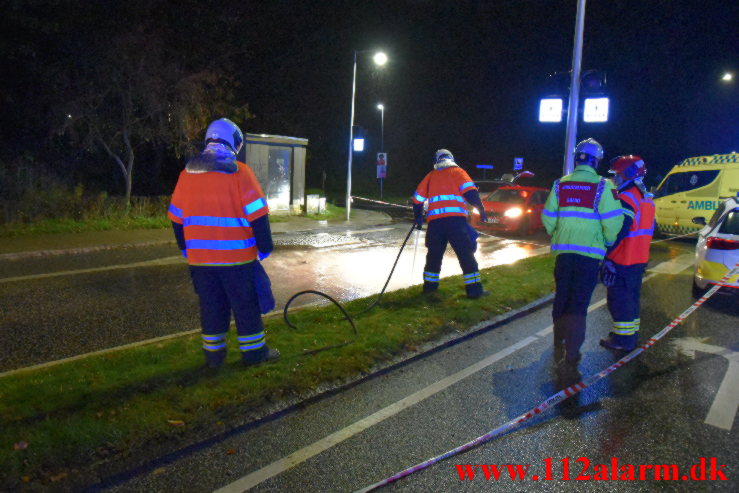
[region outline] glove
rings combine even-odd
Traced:
[[[270,257],[269,256],[271,252],[265,253],[258,251],[258,260],[261,261],[262,261],[268,257]]]
[[[421,230],[422,230],[424,222],[424,220],[423,216],[417,216],[416,215],[415,220],[416,229]]]
[[[601,282],[602,282],[604,286],[609,287],[614,286],[616,279],[616,267],[614,262],[605,258],[601,266],[600,273]]]
[[[480,214],[480,219],[482,223],[486,223],[488,222],[488,218],[484,211],[481,211]]]

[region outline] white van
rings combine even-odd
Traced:
[[[735,152],[728,154],[721,154],[688,158],[673,167],[654,192],[654,201],[656,209],[656,220],[659,233],[667,235],[682,235],[700,230],[701,226],[693,223],[691,218],[699,216],[710,217],[713,213],[726,198],[735,197],[739,189],[739,154]]]

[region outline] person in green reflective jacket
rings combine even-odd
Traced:
[[[597,282],[600,262],[605,256],[607,248],[615,241],[623,223],[623,214],[617,193],[611,181],[599,176],[596,169],[603,156],[603,150],[599,143],[590,138],[579,143],[575,150],[575,171],[555,181],[542,214],[542,221],[551,238],[551,250],[556,256],[554,273],[556,286],[553,314],[554,338],[554,359],[559,368],[575,373],[581,356],[580,351],[585,335],[587,309]]]

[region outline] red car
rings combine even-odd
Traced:
[[[481,198],[488,219],[488,223],[483,223],[480,219],[479,213],[473,210],[470,216],[470,221],[473,227],[486,230],[513,232],[521,234],[532,234],[542,229],[541,215],[550,189],[539,187],[512,185],[501,187],[489,194]]]

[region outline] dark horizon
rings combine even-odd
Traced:
[[[97,63],[91,41],[104,45],[116,36],[142,32],[161,40],[171,70],[222,70],[231,77],[233,98],[204,109],[214,116],[230,116],[227,109],[246,104],[253,117],[239,122],[244,132],[308,137],[307,185],[316,188],[325,169],[330,188],[338,192],[345,187],[353,50],[386,50],[390,62],[382,69],[373,69],[370,57],[359,56],[355,123],[367,129],[367,150],[354,158],[353,188],[357,191],[376,189],[374,154],[379,151],[380,115],[376,103],[385,104],[384,141],[389,163],[386,190],[410,194],[417,181],[430,169],[433,152],[440,147],[451,149],[459,163],[479,179],[475,164],[495,164],[494,176],[511,171],[514,157],[523,157],[542,185],[561,174],[565,125],[538,123],[538,102],[550,73],[571,69],[576,1],[535,0],[484,2],[447,2],[432,0],[378,1],[359,6],[354,2],[228,2],[215,12],[188,1],[174,11],[164,2],[132,2],[124,6],[102,2],[99,8],[78,6],[62,0],[49,4],[14,5],[6,22],[3,44],[13,48],[2,62],[20,76],[3,84],[4,101],[10,109],[3,119],[5,151],[35,153],[46,138],[67,162],[70,173],[119,193],[120,183],[115,163],[99,149],[78,150],[79,142],[61,141],[50,117],[51,109],[67,96],[59,95],[56,77],[76,77],[66,66],[55,66],[54,77],[38,72],[65,59],[84,67]],[[587,2],[582,68],[605,71],[612,115],[605,124],[578,124],[578,140],[591,136],[601,142],[608,158],[631,152],[645,158],[651,181],[685,157],[739,151],[739,107],[735,80],[727,84],[719,79],[726,71],[736,73],[737,39],[731,18],[739,18],[736,2],[660,1],[642,2]],[[142,147],[134,176],[134,193],[167,193],[184,161],[167,145],[161,169],[148,169],[157,150]],[[198,143],[204,129],[187,134],[189,141]],[[37,106],[27,101],[30,97],[44,99]],[[49,158],[48,154],[35,157],[35,165]],[[20,35],[20,49],[12,43]]]

